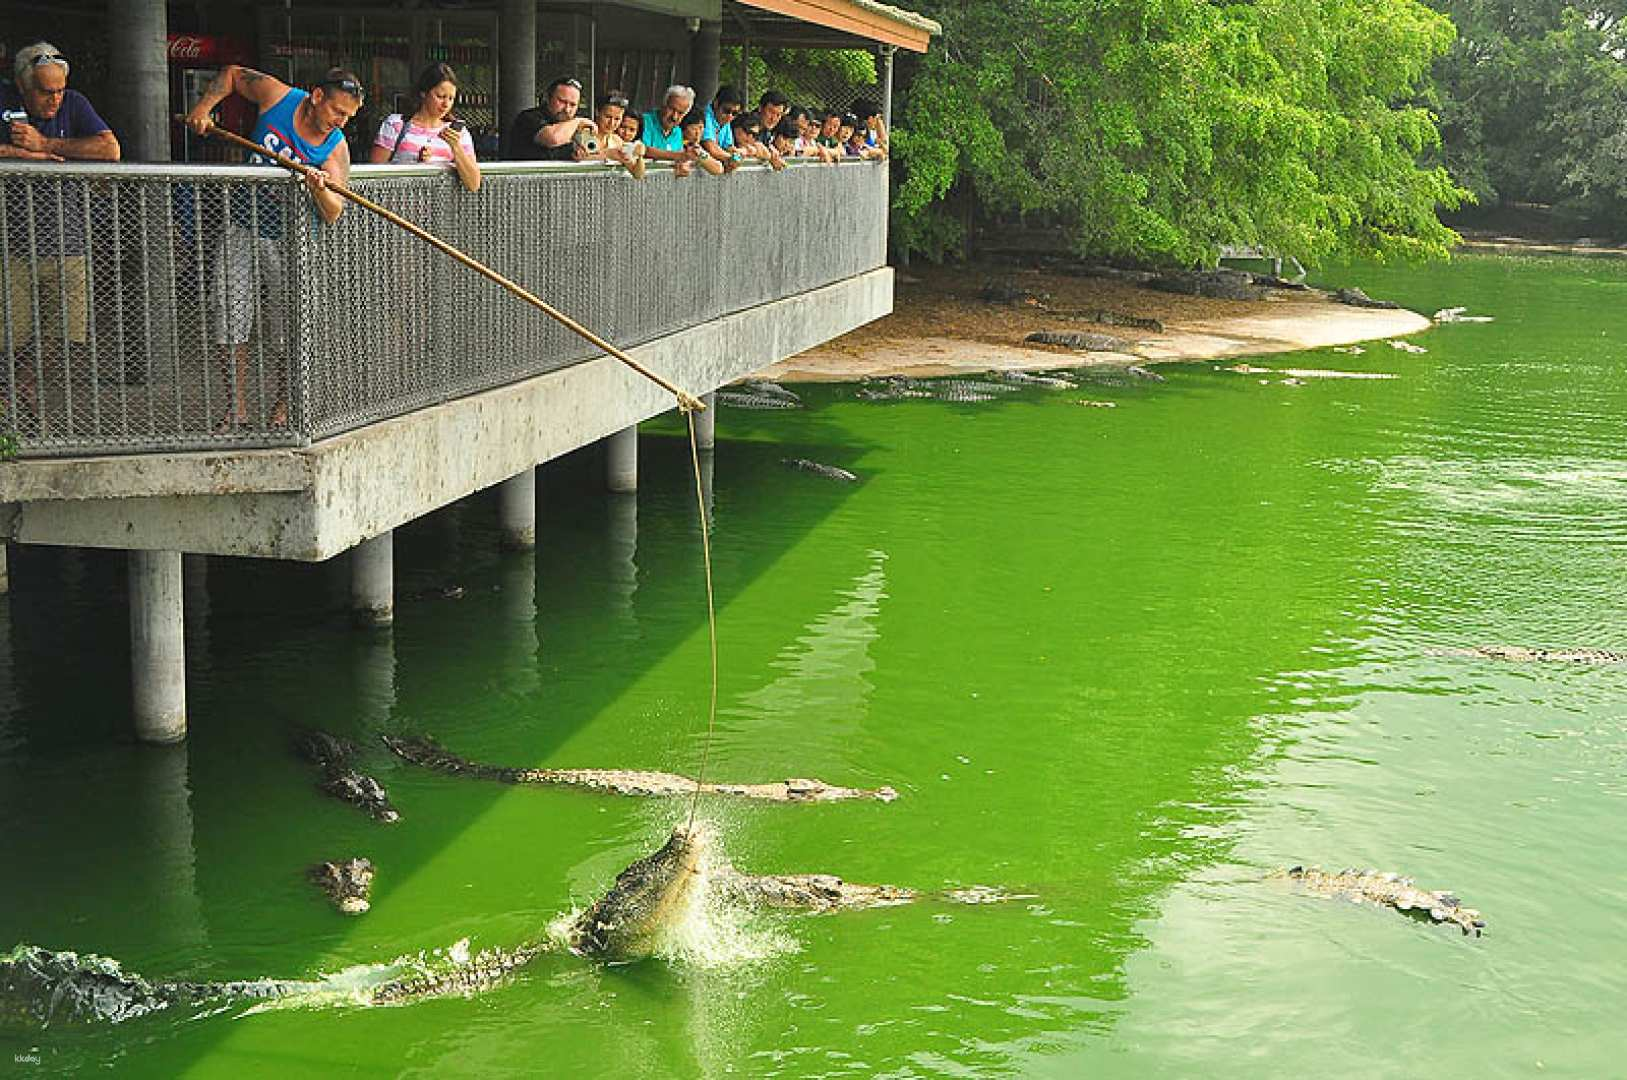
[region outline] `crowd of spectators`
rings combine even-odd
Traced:
[[[563,76],[549,83],[538,106],[519,112],[504,134],[499,152],[505,160],[603,162],[643,179],[649,161],[670,165],[675,175],[728,175],[750,160],[780,171],[791,160],[827,162],[886,157],[888,136],[878,106],[860,99],[847,111],[812,111],[769,89],[751,112],[738,89],[722,85],[709,103],[699,104],[693,88],[675,84],[642,113],[625,92],[607,91],[583,117],[581,82]],[[210,329],[226,388],[221,432],[250,424],[248,341],[256,331],[279,357],[287,331],[279,322],[289,274],[284,262],[282,206],[269,189],[233,188],[209,268]],[[226,65],[189,112],[185,124],[200,135],[209,133],[215,109],[235,95],[257,110],[249,140],[264,149],[255,162],[281,156],[306,164],[305,183],[319,217],[331,225],[346,205],[327,183],[347,181],[351,162],[344,130],[363,106],[364,84],[351,72],[335,68],[307,90],[241,65]],[[7,295],[0,297],[0,332],[15,350],[30,343],[36,322],[64,327],[44,363],[62,362],[84,345],[90,317],[85,219],[46,202],[29,214],[11,214],[7,240]],[[71,64],[52,44],[40,42],[19,49],[14,58],[15,87],[0,86],[0,159],[118,161],[119,140],[85,97],[67,86]],[[465,190],[478,192],[482,179],[474,141],[455,113],[459,79],[449,64],[434,63],[416,81],[414,108],[385,116],[367,152],[370,163],[443,163],[452,167]],[[13,362],[15,400],[21,412],[37,414],[39,391],[32,366]],[[268,415],[271,426],[287,424],[287,404],[279,394]]]
[[[520,112],[506,132],[501,153],[508,160],[602,161],[623,166],[640,178],[648,161],[670,164],[677,175],[686,176],[698,169],[713,175],[727,175],[748,160],[783,170],[788,160],[801,159],[834,163],[845,158],[883,158],[887,152],[887,134],[878,105],[861,99],[846,112],[830,109],[814,112],[791,103],[784,94],[771,89],[760,96],[755,111],[748,111],[743,95],[731,85],[721,86],[709,103],[697,104],[695,90],[678,83],[667,88],[659,105],[639,113],[626,93],[612,89],[597,100],[591,117],[580,116],[582,85],[573,78],[558,78],[548,85],[541,106]]]

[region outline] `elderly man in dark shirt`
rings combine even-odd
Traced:
[[[581,83],[574,78],[564,77],[554,80],[546,89],[542,105],[520,112],[510,126],[502,157],[509,160],[547,160],[560,161],[583,160],[591,156],[575,139],[581,128],[595,129],[592,119],[578,116],[582,91]]]
[[[82,185],[71,181],[36,186],[31,213],[9,213],[6,241],[7,287],[0,301],[0,344],[14,373],[18,407],[38,421],[38,379],[47,359],[58,360],[70,345],[84,345],[89,324],[86,231]],[[18,50],[15,59],[16,88],[0,86],[0,158],[51,162],[120,160],[118,139],[83,95],[67,87],[70,63],[53,45],[41,41]]]

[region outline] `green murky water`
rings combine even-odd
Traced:
[[[1459,303],[1498,320],[1420,334],[1427,355],[1306,353],[1261,364],[1397,374],[1396,380],[1277,382],[1196,365],[1166,370],[1167,383],[1024,392],[989,405],[867,404],[836,388],[811,391],[807,411],[725,414],[714,476],[723,673],[713,773],[746,781],[800,775],[901,790],[896,804],[713,805],[735,863],[754,872],[822,871],[925,889],[980,882],[1034,893],[1036,899],[982,908],[938,904],[768,922],[734,967],[655,961],[615,968],[548,956],[493,994],[393,1008],[152,1017],[111,1028],[0,1035],[0,1073],[108,1065],[122,1074],[403,1074],[1247,1076],[1356,1070],[1378,1076],[1622,1075],[1627,896],[1627,667],[1515,666],[1436,655],[1434,648],[1497,642],[1627,649],[1627,264],[1606,261],[1464,258],[1449,267],[1343,275],[1423,312]],[[371,758],[405,818],[388,828],[312,791],[312,773],[285,749],[288,726],[431,732],[468,757],[513,764],[694,768],[699,758],[706,650],[696,528],[683,446],[672,425],[646,435],[637,502],[598,495],[592,457],[558,463],[544,477],[543,541],[535,559],[497,555],[493,502],[479,498],[403,531],[396,548],[401,593],[461,582],[465,598],[402,600],[393,635],[357,635],[343,623],[344,569],[213,561],[189,586],[192,739],[174,752],[121,745],[127,671],[121,562],[107,554],[14,550],[15,589],[0,656],[0,947],[17,940],[103,952],[155,976],[308,975],[449,945],[521,942],[656,843],[682,809],[670,804],[481,785]],[[1298,897],[1261,877],[1293,861],[1396,869],[1458,892],[1490,922],[1480,941],[1369,908]],[[381,867],[372,914],[346,921],[300,879],[309,861],[366,853]],[[842,464],[864,476],[851,487],[778,466],[786,454]]]

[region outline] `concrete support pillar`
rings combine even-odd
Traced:
[[[358,625],[366,627],[389,626],[393,621],[393,530],[356,545],[351,554],[352,573],[351,594],[353,615]]]
[[[701,400],[705,408],[694,415],[696,440],[697,447],[702,450],[712,450],[715,444],[716,410],[716,393],[712,392],[702,395]]]
[[[503,0],[499,30],[499,65],[498,118],[500,131],[505,133],[518,112],[538,105],[538,91],[536,71],[536,45],[537,23],[536,0]],[[585,103],[584,116],[591,116],[592,103]]]
[[[498,485],[499,495],[499,516],[502,546],[509,550],[530,550],[536,544],[536,469],[532,467]]]
[[[696,107],[703,107],[713,99],[720,84],[720,63],[721,21],[702,21],[700,28],[691,38],[690,66],[691,84],[696,93]]]
[[[120,141],[123,161],[166,162],[171,159],[168,109],[169,85],[166,0],[111,0],[108,10],[110,84],[119,87],[119,93],[108,104],[110,120]]]
[[[892,128],[892,109],[894,58],[896,51],[896,47],[891,45],[884,45],[880,47],[883,60],[883,92],[882,111],[883,123],[890,141]]]
[[[9,591],[8,545],[4,541],[0,541],[0,595],[6,595]]]
[[[136,736],[143,742],[174,743],[186,737],[183,589],[181,553],[172,551],[131,551],[129,558],[130,627],[133,711]]]
[[[637,478],[638,430],[636,424],[606,437],[607,488],[614,493],[632,493],[637,491]]]

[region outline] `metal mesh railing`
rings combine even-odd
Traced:
[[[319,223],[300,184],[276,170],[175,166],[24,166],[0,170],[0,234],[7,244],[0,279],[0,427],[15,436],[24,457],[297,445],[581,361],[595,351],[549,319],[381,218],[351,206],[333,227]],[[872,162],[795,167],[780,174],[747,167],[726,178],[680,177],[655,169],[643,182],[598,167],[490,164],[479,193],[466,193],[444,174],[421,168],[358,168],[353,187],[505,274],[610,341],[626,347],[874,269],[884,262],[887,189],[882,169]]]

